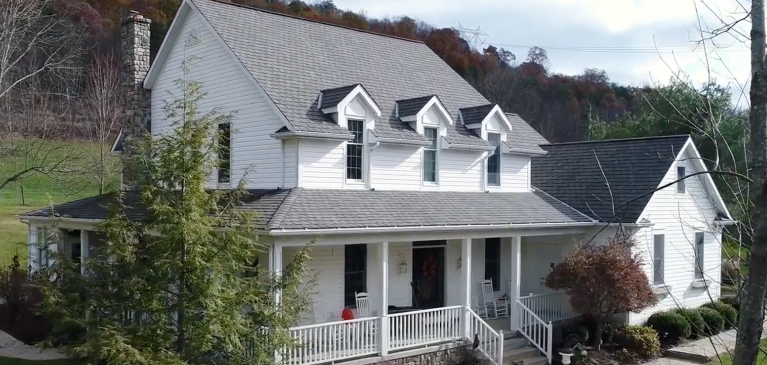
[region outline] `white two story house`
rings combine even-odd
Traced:
[[[318,276],[311,309],[292,331],[307,346],[284,357],[289,364],[304,365],[354,360],[374,362],[426,351],[479,335],[480,347],[497,363],[518,352],[505,337],[521,336],[543,363],[552,360],[552,322],[578,315],[571,310],[564,295],[545,288],[541,280],[582,238],[605,242],[621,227],[637,236],[645,259],[647,276],[659,296],[660,305],[642,313],[626,315],[629,323],[642,323],[650,313],[677,305],[696,306],[719,296],[721,228],[732,220],[709,174],[698,175],[653,193],[653,189],[706,168],[688,136],[551,144],[519,117],[488,101],[421,42],[347,28],[213,0],[184,0],[154,61],[149,60],[149,20],[134,14],[123,23],[123,58],[128,112],[114,151],[120,152],[123,136],[145,128],[155,135],[169,131],[162,107],[179,92],[175,80],[183,77],[201,82],[207,95],[199,107],[236,115],[230,123],[219,127],[229,136],[230,153],[219,156],[219,168],[211,173],[211,188],[228,189],[244,178],[251,195],[246,206],[260,213],[259,230],[271,246],[258,261],[276,272],[302,247],[316,238],[311,269]],[[25,213],[20,218],[29,225],[29,259],[31,271],[48,264],[49,250],[63,250],[84,261],[106,244],[96,230],[114,196],[106,194]],[[325,336],[340,328],[376,329],[352,342],[337,343]],[[42,242],[42,233],[54,221],[63,234],[58,242]],[[356,319],[341,318],[345,308],[351,309]],[[490,293],[482,290],[484,280],[492,280]],[[137,205],[134,219],[141,219],[142,211]],[[128,205],[136,193],[127,192]]]

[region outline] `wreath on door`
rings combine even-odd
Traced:
[[[423,278],[431,278],[436,276],[437,270],[437,261],[433,253],[423,264],[421,269]]]

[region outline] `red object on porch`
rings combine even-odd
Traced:
[[[341,316],[342,320],[350,320],[354,319],[354,315],[351,309],[347,307],[343,309]]]

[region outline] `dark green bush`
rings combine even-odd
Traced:
[[[621,348],[627,350],[638,358],[644,359],[654,357],[660,354],[660,342],[658,334],[656,330],[650,327],[629,325],[624,327],[617,328],[614,335],[614,343]]]
[[[715,310],[707,307],[701,307],[697,310],[703,318],[706,324],[706,329],[705,334],[710,336],[720,334],[724,327],[724,317]]]
[[[723,297],[725,298],[720,298],[720,302],[731,305],[738,313],[740,310],[740,301],[735,297]]]
[[[647,326],[652,327],[658,333],[661,343],[665,345],[673,345],[684,339],[690,338],[691,332],[691,327],[689,322],[679,314],[672,311],[654,313],[647,321]]]
[[[679,308],[674,311],[686,319],[690,326],[691,333],[689,338],[696,339],[705,336],[705,322],[700,314],[697,309],[685,308]]]
[[[729,329],[733,328],[737,326],[738,314],[734,307],[728,304],[721,302],[710,302],[701,306],[704,307],[710,308],[716,311],[723,317],[724,321],[724,329]]]
[[[574,335],[578,337],[578,341],[582,344],[586,345],[590,336],[590,332],[588,328],[585,324],[576,324],[571,326],[564,328],[563,331],[563,335],[566,342],[569,336]]]

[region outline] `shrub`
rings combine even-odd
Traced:
[[[0,308],[0,329],[26,344],[36,344],[46,339],[51,325],[42,317],[38,315],[37,311],[42,300],[42,293],[31,285],[26,269],[21,268],[18,255],[15,255],[10,265],[0,270]]]
[[[624,327],[618,328],[615,333],[614,339],[614,343],[621,348],[626,350],[640,358],[647,358],[654,357],[660,354],[660,342],[658,334],[656,330],[650,327],[630,325]]]
[[[733,306],[722,302],[709,302],[701,306],[704,307],[710,308],[716,311],[723,317],[724,321],[724,329],[734,328],[737,324],[738,317],[738,313]]]
[[[725,298],[720,298],[720,302],[731,305],[738,313],[740,310],[740,302],[738,298],[734,297],[723,297]]]
[[[672,311],[654,313],[647,321],[647,326],[651,327],[657,331],[661,342],[665,345],[672,345],[678,343],[679,341],[690,337],[691,333],[690,323],[683,317],[679,314]]]
[[[577,336],[578,340],[581,344],[586,344],[590,336],[590,332],[587,326],[583,324],[577,324],[570,326],[563,329],[563,334],[565,342],[568,342],[568,337],[573,336]]]
[[[685,308],[680,308],[673,311],[686,319],[690,326],[691,331],[690,338],[695,339],[705,336],[705,322],[700,314],[697,309]]]
[[[706,329],[705,333],[709,336],[719,334],[723,330],[724,326],[724,317],[715,310],[708,307],[699,307],[698,311],[704,320],[706,324]]]

